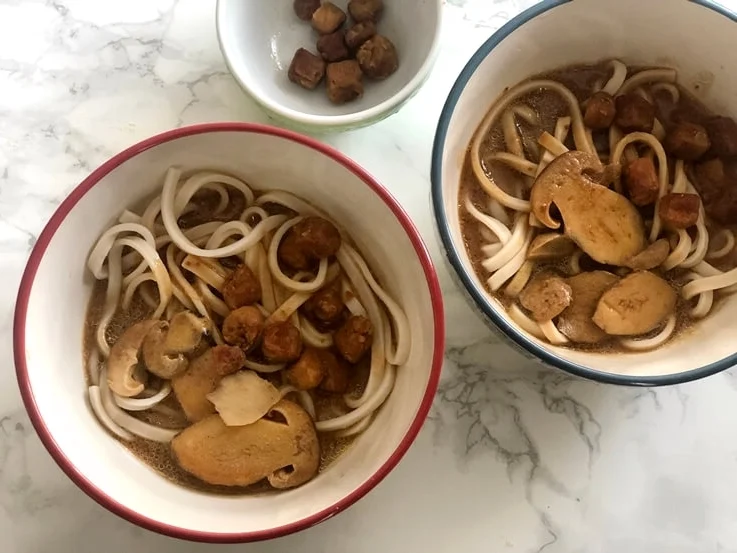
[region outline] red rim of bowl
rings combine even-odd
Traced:
[[[58,465],[77,486],[100,505],[130,522],[152,531],[180,539],[213,543],[236,543],[256,541],[281,537],[304,529],[324,521],[349,507],[376,486],[397,464],[412,444],[427,416],[437,388],[442,365],[444,348],[444,320],[442,296],[438,278],[429,254],[419,233],[407,214],[390,193],[359,165],[335,149],[311,138],[289,131],[265,125],[235,122],[198,124],[161,133],[136,144],[117,154],[94,171],[75,188],[59,206],[38,238],[25,268],[19,289],[14,316],[13,341],[16,373],[22,398],[31,421],[42,442]],[[317,513],[287,525],[253,532],[225,533],[198,531],[162,523],[142,515],[123,505],[100,490],[73,465],[54,440],[38,410],[29,378],[25,354],[26,317],[29,300],[38,266],[52,238],[62,222],[82,197],[106,175],[120,165],[146,150],[172,140],[198,134],[224,131],[247,132],[274,136],[297,142],[333,159],[357,176],[381,198],[403,227],[414,248],[425,274],[433,308],[434,344],[432,367],[429,381],[415,418],[397,448],[378,470],[359,487],[331,506]]]

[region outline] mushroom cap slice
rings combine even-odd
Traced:
[[[244,366],[245,360],[245,355],[239,347],[222,345],[210,348],[198,357],[192,360],[185,372],[172,378],[171,382],[172,388],[188,420],[196,422],[216,412],[213,404],[207,399],[207,395],[214,391],[220,381],[223,377],[236,372]]]
[[[129,327],[118,339],[112,347],[107,363],[107,379],[110,389],[116,394],[122,397],[134,397],[143,392],[146,382],[146,372],[138,370],[139,355],[144,339],[148,333],[159,321],[155,320],[144,320]]]
[[[219,415],[212,415],[188,427],[171,441],[172,451],[178,464],[186,471],[209,484],[228,486],[248,486],[266,478],[274,488],[288,488],[297,486],[311,479],[317,472],[320,460],[320,448],[313,421],[300,406],[287,400],[282,400],[271,409],[280,419],[271,420],[264,418],[246,426],[227,426]]]
[[[520,295],[520,304],[531,312],[533,319],[539,322],[549,321],[560,314],[572,302],[572,290],[570,285],[566,283],[564,279],[553,275],[543,275],[535,278],[527,285]]]
[[[552,161],[537,178],[531,191],[530,199],[532,211],[539,221],[549,228],[557,229],[561,224],[550,216],[550,207],[555,204],[563,220],[565,233],[591,258],[602,264],[620,265],[643,250],[646,244],[644,225],[639,212],[627,198],[594,181],[603,169],[596,155],[578,151],[571,151],[562,154]]]
[[[573,254],[576,249],[576,244],[566,235],[554,232],[540,234],[535,237],[528,248],[527,259],[534,260],[551,260],[567,256]]]
[[[594,271],[581,273],[565,280],[572,290],[572,302],[559,316],[557,322],[558,329],[573,342],[592,344],[600,342],[606,338],[607,334],[593,322],[592,318],[602,294],[619,281],[619,277],[606,271]]]
[[[174,315],[169,322],[161,321],[150,330],[143,343],[143,359],[149,371],[162,378],[169,379],[185,370],[189,362],[187,356],[195,353],[204,343],[203,339],[209,329],[209,324],[204,318],[200,318],[188,311],[183,311]]]
[[[251,370],[243,370],[223,378],[215,390],[206,396],[208,400],[212,402],[226,425],[231,426],[240,426],[250,424],[262,418],[280,399],[280,393],[275,386]]]
[[[677,294],[671,285],[660,277],[648,271],[640,271],[627,276],[604,293],[599,300],[592,320],[608,334],[622,336],[645,334],[657,328],[670,315],[674,312],[676,306]]]
[[[188,311],[183,311],[174,315],[169,322],[169,329],[166,340],[166,347],[169,352],[175,354],[190,354],[196,350],[202,343],[204,336],[210,331],[208,319],[199,317]]]
[[[642,251],[625,262],[623,266],[636,270],[648,270],[657,267],[663,263],[670,253],[670,245],[668,240],[663,238],[655,241]]]

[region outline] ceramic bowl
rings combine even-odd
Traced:
[[[84,491],[107,509],[145,528],[185,539],[215,542],[237,542],[276,537],[304,528],[333,516],[363,496],[391,471],[415,438],[427,414],[437,387],[443,356],[443,306],[436,273],[417,230],[391,195],[360,167],[331,148],[288,131],[253,124],[228,123],[193,126],[167,132],[130,147],[98,168],[64,200],[38,239],[21,282],[14,323],[14,349],[18,381],[28,413],[43,443],[63,470]],[[322,208],[350,232],[360,250],[393,296],[401,300],[413,330],[411,353],[406,365],[398,368],[395,388],[370,427],[328,469],[301,487],[279,493],[239,496],[221,496],[198,493],[171,483],[135,457],[99,425],[88,408],[82,357],[82,331],[93,282],[85,268],[87,254],[102,231],[115,221],[124,206],[134,206],[160,189],[167,168],[174,165],[186,170],[209,168],[233,174],[259,188],[277,188],[292,192]]]
[[[733,321],[737,315],[737,295],[728,296],[709,316],[664,346],[652,351],[614,355],[588,352],[552,346],[530,335],[513,322],[499,303],[490,296],[471,266],[459,229],[458,196],[461,165],[473,134],[493,102],[505,89],[533,75],[571,64],[591,62],[615,57],[634,65],[669,65],[678,69],[680,82],[717,113],[737,116],[737,74],[734,70],[737,35],[735,15],[711,2],[682,0],[575,0],[542,2],[513,19],[490,38],[474,55],[460,74],[446,102],[437,128],[432,159],[432,196],[437,225],[451,266],[471,299],[488,321],[530,357],[577,375],[605,382],[635,385],[659,385],[683,382],[711,375],[735,364],[737,360]]]
[[[308,23],[297,18],[291,0],[247,1],[237,0],[218,0],[216,21],[220,46],[227,64],[235,78],[245,91],[273,117],[291,127],[313,131],[347,130],[375,123],[394,113],[419,90],[429,74],[437,53],[441,24],[441,0],[384,0],[385,9],[378,26],[379,32],[394,41],[399,57],[399,69],[383,82],[364,79],[364,96],[358,100],[341,105],[334,105],[328,99],[322,82],[314,91],[307,90],[289,81],[287,72],[295,51],[302,46],[316,54],[317,34]],[[347,0],[334,0],[334,4],[346,11]]]

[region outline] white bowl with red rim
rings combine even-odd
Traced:
[[[37,241],[21,281],[14,320],[14,350],[17,376],[24,403],[39,437],[60,467],[82,490],[107,509],[142,527],[178,538],[211,542],[242,542],[279,537],[308,527],[331,517],[361,498],[387,475],[410,447],[427,415],[436,390],[443,359],[444,333],[442,300],[437,275],[418,231],[390,193],[359,166],[332,148],[295,133],[266,126],[241,123],[212,123],[171,130],[136,144],[107,161],[80,184],[58,208]],[[298,195],[323,209],[346,228],[387,290],[403,305],[412,329],[412,347],[408,362],[398,369],[394,390],[370,426],[337,460],[308,483],[295,489],[271,494],[235,496],[211,495],[195,492],[168,481],[114,440],[96,420],[87,406],[82,350],[83,325],[93,283],[84,261],[100,233],[113,222],[125,207],[134,206],[160,189],[167,168],[174,165],[186,170],[208,168],[232,173],[260,189],[282,189]]]

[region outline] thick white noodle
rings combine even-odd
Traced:
[[[569,342],[568,338],[559,331],[552,320],[549,320],[538,324],[547,341],[554,345],[561,345],[565,344]]]
[[[617,94],[623,94],[630,92],[643,85],[653,83],[675,83],[677,78],[677,73],[675,69],[669,68],[659,68],[640,71],[624,81]]]
[[[650,88],[652,93],[654,94],[660,91],[665,91],[669,93],[674,104],[678,102],[680,98],[680,92],[676,85],[673,84],[673,83],[667,82],[654,83]]]
[[[152,273],[147,271],[129,283],[125,289],[121,304],[122,310],[128,310],[130,307],[135,293],[142,284],[148,281],[157,281]],[[155,308],[156,304],[151,307]]]
[[[533,336],[539,339],[545,339],[545,336],[539,324],[527,316],[516,303],[513,303],[509,309],[509,314],[513,321],[524,330]]]
[[[246,208],[254,202],[254,195],[251,189],[243,182],[231,176],[219,173],[211,172],[201,172],[193,175],[186,179],[177,193],[173,205],[174,211],[178,216],[184,212],[187,205],[196,192],[203,188],[208,188],[217,190],[217,183],[225,184],[234,188],[244,195]],[[219,206],[218,211],[223,211],[221,192],[221,206]],[[226,191],[225,206],[228,200]],[[164,195],[162,192],[162,199]]]
[[[200,296],[207,305],[208,311],[213,312],[222,317],[226,317],[230,314],[230,310],[223,300],[219,298],[205,282],[198,278],[195,283],[199,292]]]
[[[709,313],[713,304],[714,292],[709,290],[698,294],[698,299],[696,303],[691,309],[689,313],[692,318],[703,318]],[[686,276],[687,281],[693,281],[698,280],[703,277],[695,272],[689,272]]]
[[[366,402],[348,413],[335,418],[321,421],[316,421],[315,425],[317,430],[323,432],[328,432],[345,429],[355,424],[370,415],[380,407],[387,398],[391,392],[394,384],[395,374],[395,369],[392,365],[388,365],[383,376],[382,380],[377,388],[375,393],[370,396]]]
[[[731,270],[718,275],[701,278],[693,281],[682,287],[682,294],[685,299],[690,299],[698,294],[711,290],[716,290],[725,289],[737,285],[737,268]],[[693,269],[698,273],[698,265]]]
[[[129,441],[133,440],[135,436],[113,421],[105,409],[102,403],[100,389],[96,384],[88,388],[88,397],[90,405],[99,422],[112,433],[122,439]]]
[[[717,234],[714,236],[712,241],[718,243],[724,243],[721,247],[713,250],[709,250],[705,255],[705,259],[719,259],[727,255],[732,252],[735,246],[735,237],[733,232],[729,229],[724,228],[719,230]]]
[[[363,419],[351,426],[339,431],[334,432],[333,436],[336,438],[344,438],[356,435],[362,432],[368,428],[373,420],[373,414],[370,414]]]
[[[146,398],[126,398],[113,393],[113,397],[116,404],[121,408],[128,411],[144,411],[156,405],[168,397],[172,389],[169,382],[163,382],[162,386],[156,394]]]
[[[692,241],[687,231],[679,228],[678,233],[678,241],[676,246],[671,252],[662,264],[663,270],[668,271],[681,265],[685,260],[687,258],[691,248]]]
[[[503,163],[513,169],[529,177],[535,177],[537,172],[538,164],[532,162],[520,156],[506,152],[498,152],[489,156],[488,160]]]
[[[301,324],[302,338],[305,344],[312,347],[319,348],[327,348],[333,345],[333,336],[329,333],[323,333],[317,330],[308,319],[302,318],[300,322]]]
[[[107,341],[106,336],[106,332],[111,320],[115,314],[120,298],[122,286],[122,246],[114,245],[110,250],[107,256],[108,262],[107,286],[105,300],[102,313],[100,317],[95,335],[98,349],[104,358],[108,357],[110,353],[110,346]]]
[[[213,249],[205,249],[198,247],[189,239],[178,225],[178,217],[180,213],[176,210],[175,203],[177,195],[177,187],[181,173],[177,168],[170,168],[167,172],[163,188],[161,213],[163,222],[167,232],[179,249],[189,254],[205,257],[226,257],[240,254],[261,240],[265,233],[278,227],[288,218],[283,215],[275,215],[259,222],[248,235],[226,246]]]
[[[128,414],[115,403],[112,392],[107,385],[107,379],[106,368],[101,371],[100,388],[99,388],[102,406],[113,421],[121,427],[131,433],[152,441],[168,443],[180,431],[158,427],[144,422]]]
[[[341,295],[343,302],[349,311],[353,316],[366,316],[366,310],[358,299],[347,278],[341,278]]]
[[[484,269],[493,274],[517,255],[524,245],[525,239],[529,229],[528,218],[523,214],[518,214],[510,237],[499,251],[494,255],[481,262]]]
[[[675,315],[670,315],[662,329],[654,336],[649,338],[641,339],[621,338],[618,343],[627,349],[635,351],[644,351],[653,349],[659,347],[669,339],[675,330],[676,323],[676,319]]]
[[[626,78],[627,72],[627,67],[621,60],[613,59],[609,62],[613,70],[612,75],[602,89],[602,91],[612,96],[614,96],[620,89]]]
[[[493,291],[499,290],[522,266],[526,259],[529,246],[535,233],[534,229],[530,229],[527,233],[525,239],[521,248],[512,259],[487,279],[487,286]]]
[[[503,244],[508,242],[511,236],[511,233],[508,227],[503,223],[497,219],[480,211],[474,206],[469,197],[466,197],[464,204],[467,212],[475,219],[496,236],[497,240]]]
[[[104,232],[98,240],[90,253],[88,257],[87,266],[97,280],[102,280],[108,277],[108,269],[104,267],[104,263],[109,253],[117,239],[122,235],[137,234],[156,252],[156,243],[153,235],[146,227],[141,224],[135,223],[122,223],[113,226]]]

